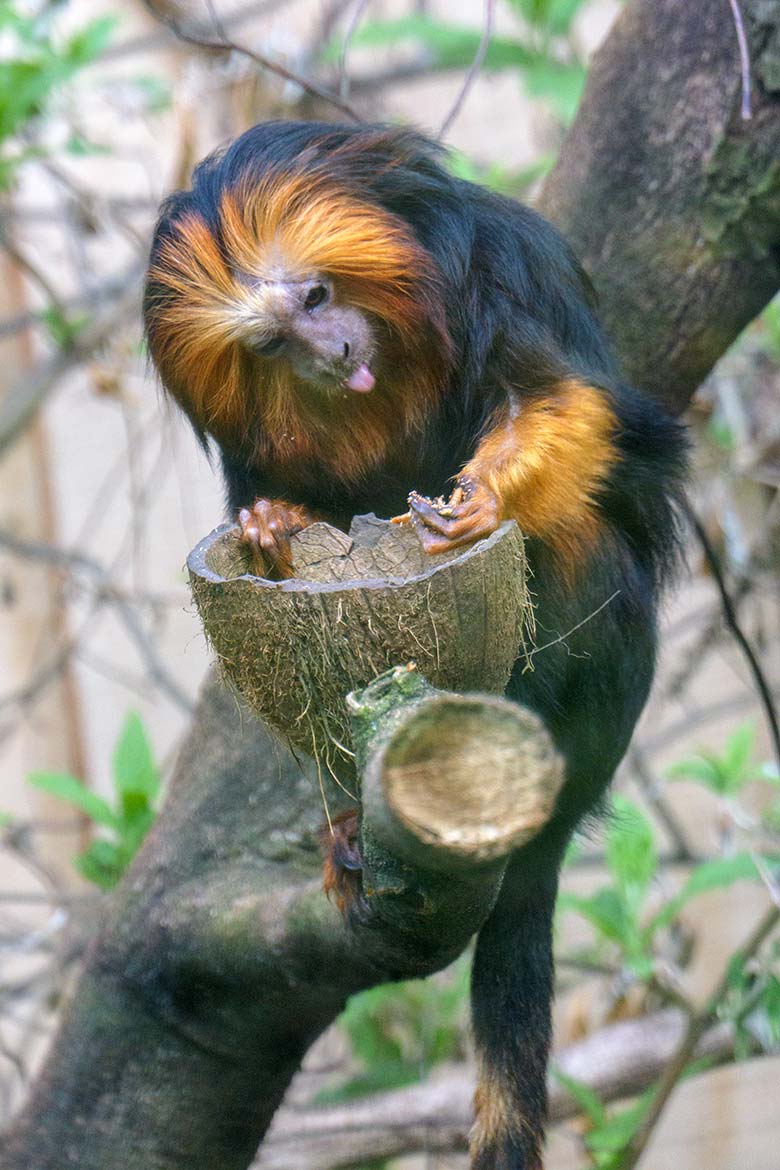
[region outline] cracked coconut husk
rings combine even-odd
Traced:
[[[194,598],[223,675],[263,720],[343,782],[354,782],[355,771],[345,696],[365,686],[387,669],[412,660],[430,684],[446,690],[503,693],[515,660],[524,655],[534,629],[522,535],[513,521],[502,524],[495,533],[471,546],[435,556],[426,555],[410,526],[398,526],[372,516],[356,517],[348,535],[323,523],[315,523],[291,539],[295,578],[275,582],[249,573],[249,555],[236,526],[222,525],[197,545],[187,560]]]

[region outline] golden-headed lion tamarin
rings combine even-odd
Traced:
[[[539,1170],[541,1151],[553,973],[551,927],[560,861],[574,827],[599,803],[646,699],[653,671],[657,599],[675,551],[675,503],[685,457],[681,430],[657,405],[622,383],[597,321],[591,287],[560,235],[535,212],[449,174],[439,149],[416,133],[384,127],[281,122],[259,125],[197,167],[191,190],[173,194],[164,205],[154,238],[144,306],[149,348],[166,389],[185,411],[201,441],[219,446],[230,508],[266,571],[290,574],[289,536],[318,517],[344,527],[356,513],[393,516],[408,509],[425,548],[432,552],[484,536],[513,516],[526,536],[536,598],[536,623],[550,644],[525,674],[518,664],[506,693],[541,714],[567,762],[566,782],[550,825],[511,861],[498,902],[478,936],[472,981],[473,1021],[480,1068],[472,1152],[474,1170]],[[427,499],[452,492],[444,511]]]

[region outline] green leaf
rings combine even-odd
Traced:
[[[451,150],[446,159],[452,173],[457,177],[472,182],[480,183],[502,194],[520,196],[539,179],[547,173],[554,163],[554,155],[543,155],[527,166],[516,170],[512,170],[495,164],[486,167],[478,165],[461,152]]]
[[[737,728],[729,737],[721,755],[703,751],[696,756],[674,765],[668,772],[668,776],[694,779],[703,784],[717,795],[725,797],[737,794],[748,781],[759,777],[761,771],[752,765],[755,743],[755,729],[752,724],[744,724]]]
[[[360,29],[353,40],[354,46],[385,48],[412,41],[427,49],[432,56],[431,67],[441,69],[460,69],[468,66],[473,60],[481,41],[480,29],[435,20],[424,15],[413,14],[393,20],[368,22]],[[487,71],[514,68],[528,64],[532,59],[532,55],[523,43],[512,38],[492,37],[483,62],[483,70]]]
[[[154,761],[150,744],[142,721],[137,712],[131,711],[126,717],[113,756],[113,769],[116,785],[125,805],[129,808],[133,808],[132,796],[141,795],[147,797],[147,803],[152,802],[159,792],[160,778]]]
[[[89,881],[105,891],[113,889],[120,881],[126,865],[126,860],[121,850],[106,840],[98,839],[76,858],[76,866],[80,873]]]
[[[530,96],[547,100],[565,126],[572,122],[580,103],[587,74],[586,68],[578,62],[562,63],[540,54],[526,65],[523,75],[526,89]]]
[[[723,761],[724,769],[736,779],[747,779],[754,750],[756,734],[753,724],[747,723],[737,728],[728,739],[724,752]]]
[[[606,841],[606,853],[607,865],[633,916],[637,914],[643,903],[656,869],[657,857],[652,827],[648,820],[637,806],[618,794],[613,799],[613,806],[616,815],[609,828]]]
[[[761,1006],[764,1011],[772,1040],[776,1045],[780,1040],[780,978],[771,973],[767,978],[767,982],[761,998]]]
[[[562,910],[570,910],[579,914],[592,924],[603,937],[622,946],[630,940],[632,933],[630,921],[625,903],[616,889],[607,887],[586,898],[566,891],[559,896],[559,905]]]
[[[106,47],[117,24],[116,18],[112,16],[107,16],[96,19],[75,34],[67,43],[63,55],[73,68],[79,68],[91,62],[101,54]]]
[[[591,1152],[602,1157],[599,1166],[609,1167],[611,1160],[604,1160],[604,1155],[615,1155],[622,1151],[633,1136],[647,1113],[656,1091],[654,1086],[646,1092],[627,1108],[612,1114],[606,1122],[586,1135],[586,1145]]]
[[[730,858],[712,860],[701,863],[692,870],[678,895],[665,904],[646,927],[644,934],[648,938],[656,931],[671,924],[677,917],[684,906],[694,898],[710,891],[727,888],[738,880],[755,880],[761,878],[751,854],[742,853]]]
[[[586,0],[510,0],[512,8],[533,27],[538,28],[556,35],[565,35],[570,32],[573,19]]]
[[[89,315],[82,313],[67,316],[56,306],[50,305],[40,313],[40,317],[53,341],[62,349],[70,348],[75,342],[79,334],[89,321]]]
[[[80,781],[71,775],[45,772],[35,772],[28,777],[29,783],[34,787],[68,803],[82,811],[95,823],[115,830],[119,823],[118,818],[107,802],[90,790]]]
[[[64,146],[64,150],[69,154],[76,157],[84,157],[105,156],[111,154],[110,148],[102,144],[92,142],[74,131],[70,136]]]
[[[720,794],[722,788],[720,771],[711,758],[701,755],[685,759],[667,768],[667,777],[674,779],[689,779],[697,781],[703,784],[714,792]]]
[[[587,1085],[581,1081],[565,1073],[558,1067],[553,1064],[550,1070],[553,1077],[565,1089],[580,1108],[593,1126],[603,1126],[607,1120],[607,1112],[598,1095]]]

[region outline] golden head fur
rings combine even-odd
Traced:
[[[183,213],[159,247],[150,270],[152,312],[148,312],[150,349],[165,384],[201,433],[266,464],[281,465],[314,460],[332,467],[342,480],[354,480],[422,425],[448,376],[449,348],[437,266],[400,217],[358,198],[323,174],[268,172],[258,180],[246,180],[220,193],[216,233],[196,209]],[[267,361],[244,344],[248,321],[262,321],[267,308],[267,286],[280,272],[293,281],[325,276],[332,283],[336,300],[360,310],[372,321],[379,343],[376,389],[369,395],[312,393],[284,360]]]

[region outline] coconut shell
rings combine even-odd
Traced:
[[[503,692],[516,659],[522,655],[533,619],[522,536],[514,522],[504,523],[493,535],[468,547],[430,558],[424,553],[412,529],[369,516],[356,518],[349,535],[318,522],[292,538],[294,578],[278,582],[260,578],[248,571],[248,553],[236,526],[222,525],[198,544],[187,560],[194,598],[223,674],[263,720],[344,780],[355,775],[345,695],[363,687],[388,668],[413,661],[432,686],[453,691]]]

